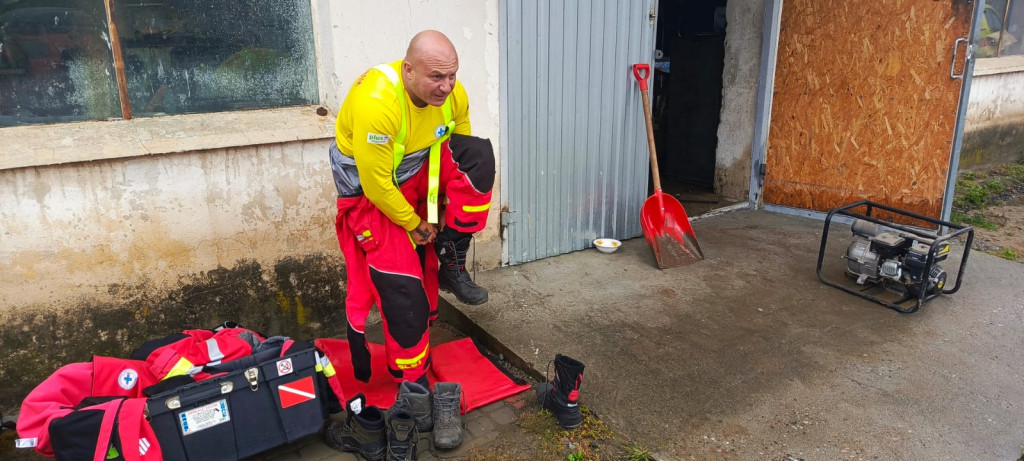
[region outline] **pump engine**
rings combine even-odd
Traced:
[[[926,280],[924,294],[930,295],[941,291],[947,279],[947,272],[936,263],[946,259],[950,250],[950,243],[943,242],[939,244],[930,267],[927,265],[928,255],[934,240],[910,233],[894,229],[861,219],[856,219],[852,226],[853,239],[844,257],[847,261],[846,275],[856,279],[858,285],[895,284],[913,297],[920,297],[921,281]]]

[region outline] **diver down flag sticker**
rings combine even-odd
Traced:
[[[281,385],[278,388],[282,408],[287,408],[308,401],[316,399],[315,387],[312,377],[306,377],[302,379]]]

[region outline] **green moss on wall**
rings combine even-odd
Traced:
[[[959,168],[964,171],[976,168],[1016,162],[1024,152],[1024,118],[1018,123],[1008,123],[964,133],[961,149]]]
[[[223,267],[203,273],[183,276],[175,290],[158,289],[148,284],[132,285],[112,285],[108,289],[115,302],[95,302],[85,299],[68,299],[65,306],[11,306],[14,314],[0,328],[0,410],[5,414],[15,414],[27,393],[59,367],[69,363],[87,361],[94,355],[126,357],[139,345],[149,340],[187,329],[210,328],[229,320],[267,335],[282,335],[296,338],[339,337],[344,335],[345,272],[342,258],[316,254],[278,261],[271,269],[251,261],[240,261],[230,268]]]

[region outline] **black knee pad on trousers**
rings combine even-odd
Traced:
[[[466,174],[475,189],[481,192],[490,191],[493,187],[495,176],[495,161],[493,147],[489,139],[457,134],[453,134],[449,142],[449,147],[452,152],[452,159],[458,166],[459,170]]]
[[[371,279],[380,296],[380,310],[387,322],[387,333],[403,348],[412,348],[418,344],[427,330],[428,320],[430,307],[421,280],[410,275],[385,273],[377,270],[370,266],[370,273]]]

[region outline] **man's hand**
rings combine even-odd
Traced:
[[[434,241],[437,233],[436,227],[425,220],[421,220],[420,224],[412,231],[410,233],[413,240],[417,245],[425,245]]]

